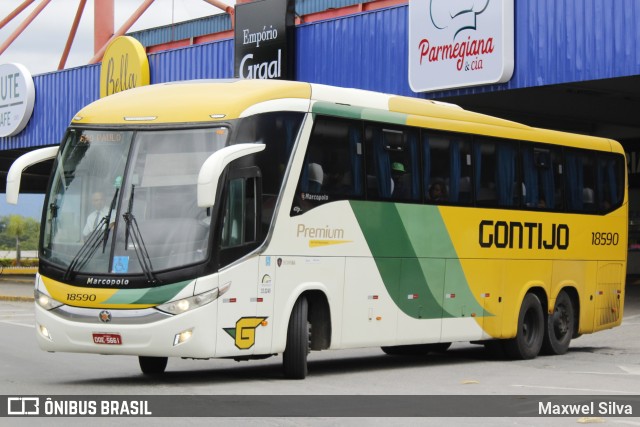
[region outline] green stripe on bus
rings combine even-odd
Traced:
[[[373,202],[351,201],[351,205],[375,261],[384,284],[394,302],[408,316],[419,319],[431,319],[467,316],[469,312],[484,312],[470,290],[460,263],[437,206],[430,206]],[[447,294],[456,294],[455,301],[447,301],[445,308],[445,289]]]
[[[135,304],[161,304],[170,300],[189,284],[192,281],[188,280],[168,285],[156,287],[152,288],[138,300],[133,303]]]
[[[312,113],[324,115],[335,116],[347,118],[352,119],[361,119],[363,107],[355,107],[348,105],[344,105],[320,101],[314,103],[312,109]]]
[[[103,303],[114,304],[131,304],[135,301],[141,298],[149,290],[145,288],[146,289],[120,289],[108,299]]]
[[[387,123],[401,125],[405,125],[407,121],[407,115],[402,113],[386,111],[384,110],[373,109],[365,108],[362,112],[362,119],[372,121]]]
[[[170,300],[189,284],[192,281],[188,280],[158,287],[142,289],[124,289],[117,292],[104,303],[113,304],[161,304]]]

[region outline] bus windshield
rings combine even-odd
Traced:
[[[211,209],[197,207],[196,199],[197,174],[210,154],[224,147],[228,138],[228,127],[200,129],[160,130],[137,131],[72,129],[68,134],[57,163],[47,201],[46,217],[42,245],[42,259],[71,272],[98,274],[141,274],[201,262],[207,257],[211,218]]]

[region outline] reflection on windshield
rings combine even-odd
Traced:
[[[133,133],[118,131],[88,131],[71,130],[68,134],[58,158],[50,193],[47,199],[48,206],[43,241],[43,258],[66,269],[74,261],[86,257],[83,253],[93,247],[100,231],[105,229],[110,202],[114,199],[123,175]],[[85,260],[85,268],[91,271],[108,271],[109,260],[108,251],[92,251],[93,255]]]
[[[198,171],[208,156],[225,145],[228,133],[226,128],[146,131],[70,130],[58,160],[50,194],[47,199],[48,206],[43,241],[43,258],[67,270],[69,275],[79,272],[94,274],[143,274],[153,278],[152,272],[177,266],[200,262],[206,258],[210,229],[210,211],[197,207],[196,188]],[[133,225],[126,226],[125,217],[135,226],[135,238],[131,237]]]

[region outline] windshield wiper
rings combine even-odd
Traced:
[[[57,228],[57,219],[59,207],[55,202],[50,203],[49,207],[50,213],[50,219],[49,238],[48,247],[50,250],[53,240],[53,235],[56,234]]]
[[[103,233],[102,229],[103,225],[107,224],[107,220],[106,217],[102,217],[94,230],[89,234],[81,247],[72,260],[67,268],[63,277],[65,281],[69,280],[72,272],[83,267],[94,254],[102,242],[101,236]]]
[[[132,212],[134,199],[135,185],[132,184],[127,213],[122,214],[126,224],[125,237],[125,250],[128,250],[129,237],[131,237],[133,247],[140,266],[149,284],[154,284],[158,281],[153,273],[152,264],[136,219]]]
[[[102,242],[103,252],[105,252],[106,246],[110,231],[110,224],[112,213],[115,207],[119,190],[117,187],[111,202],[108,214],[102,217],[94,229],[87,237],[87,238],[68,266],[63,277],[67,281],[70,279],[72,272],[82,269],[93,256]]]

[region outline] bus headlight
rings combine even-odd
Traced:
[[[64,304],[43,293],[35,289],[34,294],[34,298],[37,304],[46,310],[51,310],[60,306]]]
[[[194,296],[156,306],[157,309],[174,315],[183,313],[205,305],[217,299],[220,293],[217,287],[216,289]]]

